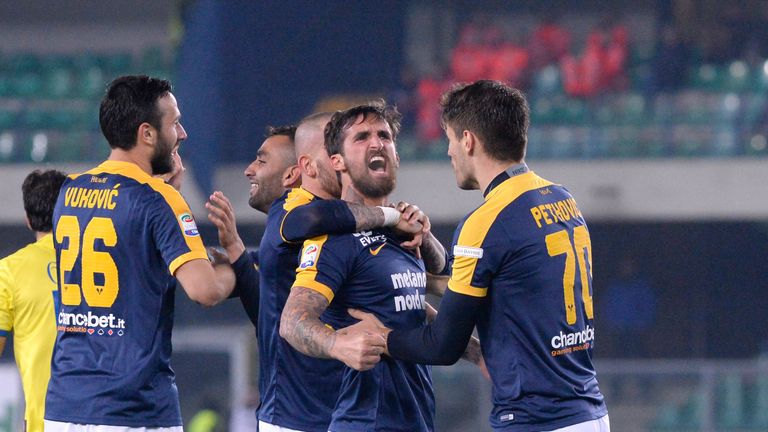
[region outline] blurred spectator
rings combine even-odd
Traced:
[[[654,90],[662,92],[674,92],[684,86],[688,77],[689,70],[689,64],[691,60],[691,52],[690,48],[680,37],[676,29],[671,25],[666,25],[662,30],[660,40],[654,60],[654,66],[653,70],[654,78]]]
[[[509,33],[495,48],[490,61],[488,78],[505,82],[513,87],[520,89],[526,88],[529,80],[529,71],[530,55],[528,51],[519,41],[519,36]]]
[[[588,34],[583,54],[581,58],[570,55],[566,55],[561,62],[561,70],[564,88],[568,95],[576,97],[593,97],[605,91],[623,89],[626,85],[626,62],[628,55],[628,30],[623,24],[615,23],[610,19],[605,19]]]
[[[463,32],[459,43],[454,49],[451,56],[451,74],[453,79],[458,82],[472,82],[484,78],[487,72],[492,53],[489,47],[485,45],[482,35],[476,31],[468,32]]]
[[[531,66],[535,71],[551,64],[557,64],[568,54],[571,43],[571,33],[566,29],[557,23],[557,16],[551,14],[544,17],[539,25],[534,31],[531,37],[530,44]]]
[[[440,98],[443,92],[447,87],[448,83],[437,73],[433,73],[418,82],[416,108],[417,126],[417,135],[421,144],[427,145],[431,142],[442,138],[443,132],[440,120],[441,109],[439,103]]]

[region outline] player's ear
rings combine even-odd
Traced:
[[[315,177],[315,169],[312,163],[312,159],[306,154],[301,154],[298,158],[298,165],[297,165],[300,170],[300,172],[306,174],[311,177]]]
[[[338,153],[330,156],[331,162],[331,164],[335,171],[342,172],[346,171],[346,169],[343,157],[339,154]]]
[[[139,124],[138,131],[138,141],[149,144],[154,144],[154,140],[156,135],[156,131],[153,126],[146,122]]]
[[[283,175],[282,182],[283,188],[292,188],[299,184],[301,177],[301,170],[298,165],[293,165],[285,169]]]
[[[472,132],[468,130],[464,130],[461,142],[460,141],[461,146],[467,155],[472,155],[476,149],[477,143],[477,136]]]

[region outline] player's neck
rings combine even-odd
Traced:
[[[44,237],[52,233],[50,232],[52,231],[44,232],[34,231],[36,241],[38,241]]]
[[[336,197],[325,191],[318,180],[305,176],[302,177],[301,187],[315,196],[324,199],[332,199],[336,198]]]
[[[480,191],[482,192],[487,190],[489,184],[500,174],[512,166],[517,164],[524,163],[524,161],[499,161],[488,158],[484,158],[475,162],[475,167],[476,179],[477,179]]]
[[[113,148],[110,153],[108,160],[126,162],[132,163],[138,166],[149,175],[153,175],[150,161],[140,153],[138,146],[137,146],[128,151],[118,148]]]
[[[388,196],[378,198],[374,198],[366,196],[360,192],[351,184],[344,184],[342,188],[342,194],[341,196],[344,201],[370,206],[386,206],[388,203]]]

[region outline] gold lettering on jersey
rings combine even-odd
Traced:
[[[116,206],[115,200],[119,193],[117,189],[119,185],[117,185],[111,189],[92,189],[77,187],[73,187],[66,190],[65,195],[65,206],[77,208],[93,208],[114,210]]]
[[[553,203],[543,204],[530,208],[530,212],[538,228],[541,228],[545,225],[550,225],[554,223],[568,221],[574,218],[582,217],[582,215],[573,198],[558,201]]]

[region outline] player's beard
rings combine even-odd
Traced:
[[[150,161],[153,175],[160,175],[169,173],[173,171],[174,165],[172,154],[174,143],[169,143],[160,136],[159,135],[158,141]]]
[[[379,198],[386,197],[394,190],[396,183],[396,164],[385,154],[381,154],[386,160],[388,177],[374,177],[369,174],[367,163],[363,163],[359,165],[353,164],[349,164],[349,161],[345,159],[345,165],[347,166],[349,174],[353,187],[365,196],[371,198]]]

